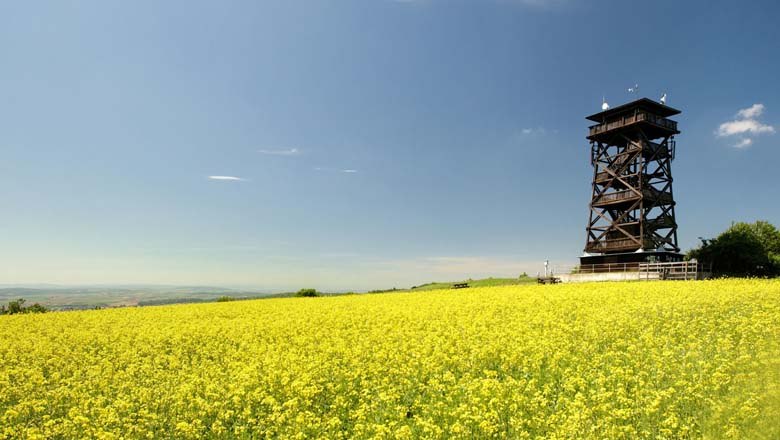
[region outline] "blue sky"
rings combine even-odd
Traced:
[[[673,165],[681,246],[685,249],[727,227],[732,220],[780,222],[778,167],[780,160],[779,26],[780,6],[777,2],[700,1],[432,0],[284,1],[254,2],[7,2],[0,5],[0,200],[4,213],[0,228],[0,283],[131,283],[210,284],[280,289],[310,286],[325,289],[407,286],[433,280],[536,273],[544,260],[574,265],[584,246],[591,173],[584,116],[598,111],[603,95],[613,106],[635,98],[626,88],[639,83],[641,95],[656,98],[666,90],[670,105],[681,109],[677,159]]]

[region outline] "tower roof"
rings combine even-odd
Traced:
[[[643,98],[588,116],[586,119],[599,123],[603,123],[606,120],[622,114],[632,112],[636,109],[642,109],[662,117],[667,117],[681,113],[681,111],[647,98]]]

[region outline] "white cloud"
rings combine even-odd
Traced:
[[[359,171],[355,169],[337,169],[325,167],[321,167],[316,167],[312,168],[317,171],[333,172],[348,173],[356,173]]]
[[[296,148],[291,148],[289,149],[260,149],[256,151],[259,153],[269,155],[291,156],[300,154],[300,150]]]
[[[761,123],[753,119],[743,119],[741,120],[735,120],[722,123],[719,127],[717,133],[720,137],[737,135],[749,133],[750,134],[757,134],[774,133],[775,129],[774,127]]]
[[[739,140],[735,145],[734,143],[733,147],[738,148],[745,148],[751,145],[752,145],[753,142],[751,138],[746,138]]]
[[[235,176],[217,175],[212,175],[207,178],[211,180],[224,181],[247,181],[247,179]]]
[[[734,120],[721,123],[715,133],[719,137],[727,137],[736,136],[740,138],[733,146],[736,148],[746,148],[752,144],[754,140],[750,136],[775,133],[775,129],[772,125],[764,124],[756,119],[764,113],[765,105],[758,103],[744,109],[741,109],[737,112]]]
[[[763,112],[765,108],[764,104],[757,103],[759,104],[755,104],[748,108],[739,110],[736,116],[738,118],[747,119],[751,119],[760,116]]]

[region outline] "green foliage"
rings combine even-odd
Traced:
[[[688,257],[706,263],[712,263],[713,276],[768,276],[772,277],[780,275],[780,231],[771,223],[764,221],[757,221],[753,223],[736,223],[717,237],[711,240],[704,240],[702,245],[688,252]]]
[[[226,302],[235,301],[235,298],[234,298],[230,296],[219,296],[216,301],[219,302]]]
[[[321,295],[315,290],[317,289],[308,288],[306,289],[302,289],[297,292],[296,291],[295,297],[317,297]]]
[[[0,315],[6,315],[32,313],[44,313],[48,311],[48,309],[40,304],[36,303],[30,306],[24,306],[26,299],[17,299],[9,302],[7,306],[3,305],[0,305]]]

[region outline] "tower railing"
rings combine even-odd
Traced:
[[[629,238],[621,238],[619,239],[604,239],[587,243],[586,251],[595,253],[599,253],[621,251],[633,251],[643,247],[652,247],[653,243],[649,240],[644,240],[644,246],[639,244],[636,240]]]
[[[638,112],[635,114],[626,116],[589,127],[589,135],[592,136],[639,122],[645,121],[673,131],[677,131],[677,122],[669,119],[645,112]]]
[[[599,206],[628,201],[635,200],[643,197],[649,200],[655,200],[664,203],[672,203],[672,198],[670,194],[649,187],[643,189],[641,194],[638,194],[636,190],[629,189],[602,194],[595,198],[592,202],[594,206]]]
[[[680,261],[678,262],[654,262],[591,264],[572,266],[555,266],[551,272],[556,275],[567,274],[592,274],[615,273],[635,273],[638,280],[698,280],[711,278],[711,265],[693,261]]]
[[[697,280],[711,278],[711,264],[707,266],[701,263],[694,261],[680,261],[682,262],[648,263],[640,263],[638,268],[641,280],[649,280],[653,279],[668,280]]]

